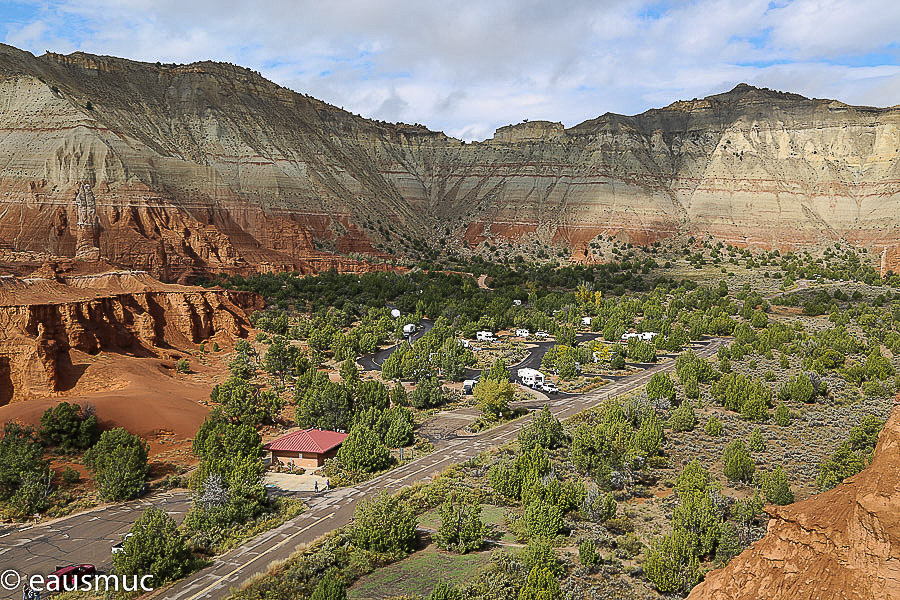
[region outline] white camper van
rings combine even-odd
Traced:
[[[414,324],[406,324],[403,328],[403,333],[408,336],[414,334],[417,330],[417,326]]]
[[[496,340],[496,339],[493,333],[489,331],[478,331],[476,334],[476,340],[483,342],[492,342]]]
[[[543,385],[545,380],[545,375],[536,369],[528,368],[522,368],[517,370],[517,375],[521,383],[526,386],[533,388],[537,388]]]
[[[472,395],[474,388],[478,381],[470,379],[468,379],[463,382],[462,390],[464,395]]]

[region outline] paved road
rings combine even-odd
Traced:
[[[356,501],[373,496],[382,490],[393,491],[433,477],[449,466],[472,458],[484,451],[511,441],[531,417],[526,416],[487,431],[471,435],[447,433],[435,439],[435,452],[356,486],[334,490],[308,500],[309,510],[279,527],[251,539],[247,543],[216,559],[213,564],[170,588],[156,593],[156,597],[177,600],[198,600],[202,598],[223,598],[252,575],[265,571],[270,562],[288,558],[299,544],[311,542],[322,535],[350,521]],[[137,501],[104,507],[41,525],[12,527],[0,531],[0,572],[13,568],[25,574],[47,574],[64,564],[89,562],[106,571],[110,566],[110,548],[149,505],[162,507],[180,522],[190,505],[189,495],[184,491],[157,493]],[[547,400],[539,397],[517,403],[521,407],[535,409],[547,404],[556,416],[563,419],[597,405],[607,398],[632,391],[645,384],[654,372],[674,370],[674,359],[660,364],[649,365],[646,370],[614,381],[590,393],[579,395],[561,395]],[[436,414],[433,420],[445,420],[449,425],[445,431],[452,432],[462,430],[462,422],[476,417],[471,407]],[[697,353],[702,356],[712,356],[724,340],[714,339],[696,344]],[[10,592],[0,589],[0,598],[19,598],[22,591]]]
[[[436,443],[434,453],[403,465],[362,484],[335,490],[309,501],[309,510],[281,526],[254,538],[244,545],[220,557],[210,566],[161,592],[158,597],[174,600],[222,599],[229,596],[233,587],[239,586],[250,577],[266,570],[268,563],[288,558],[299,544],[311,542],[322,535],[349,522],[357,501],[372,497],[380,491],[392,492],[435,476],[449,466],[463,462],[485,451],[513,440],[521,427],[530,421],[529,415],[481,433],[467,436],[454,435]],[[561,420],[597,405],[608,398],[632,391],[647,383],[654,372],[674,370],[675,360],[669,360],[664,363],[652,365],[644,371],[609,384],[593,392],[549,401],[549,409]],[[724,340],[714,339],[696,345],[697,355],[705,357],[713,356]],[[547,402],[540,398],[524,404],[536,408]]]
[[[180,523],[190,506],[189,494],[183,491],[155,493],[136,501],[102,507],[44,524],[32,526],[19,526],[0,532],[0,572],[13,568],[24,576],[47,575],[61,566],[73,563],[92,563],[105,572],[111,567],[111,546],[121,540],[122,535],[129,530],[136,519],[151,505],[165,510]],[[21,585],[14,593],[0,588],[0,598],[21,598]]]

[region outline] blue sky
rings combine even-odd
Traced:
[[[465,139],[485,139],[499,126],[527,118],[560,121],[569,126],[609,111],[631,114],[668,103],[724,91],[741,82],[857,104],[885,106],[900,104],[900,3],[895,0],[713,0],[648,2],[627,0],[440,0],[262,0],[253,3],[228,0],[0,0],[0,34],[5,42],[34,53],[83,51],[155,62],[227,61],[253,68],[274,81],[368,117],[392,121],[418,122]]]

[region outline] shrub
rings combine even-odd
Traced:
[[[776,424],[783,427],[786,427],[790,425],[792,419],[790,410],[781,402],[775,410],[774,417]]]
[[[519,593],[518,600],[555,600],[561,596],[560,584],[551,570],[539,567],[534,567],[529,573],[525,585]]]
[[[440,510],[441,523],[434,538],[439,548],[462,554],[482,548],[487,531],[485,525],[481,519],[481,507],[477,500],[473,498],[458,497],[454,494],[444,502]]]
[[[310,597],[310,600],[346,600],[347,596],[344,584],[340,577],[339,572],[334,568],[330,568],[319,581]]]
[[[68,466],[61,472],[61,478],[63,482],[70,485],[75,483],[79,481],[80,477],[78,471]]]
[[[718,437],[722,435],[724,427],[721,421],[714,416],[710,417],[706,424],[704,429],[706,433],[712,437]]]
[[[579,555],[579,560],[583,566],[593,566],[601,564],[602,558],[600,554],[596,552],[595,543],[589,539],[580,543],[578,547]]]
[[[407,554],[412,551],[416,536],[416,517],[412,510],[397,497],[386,493],[382,493],[373,500],[363,500],[357,504],[351,529],[351,537],[355,544],[366,550],[388,554]]]
[[[723,456],[723,473],[730,481],[736,481],[749,482],[755,470],[755,465],[748,453],[744,443],[739,440],[735,440],[724,449]]]
[[[190,373],[190,364],[188,360],[184,358],[181,359],[176,362],[176,372],[183,374]]]
[[[749,438],[748,443],[748,447],[750,451],[757,452],[761,452],[765,450],[765,441],[763,437],[761,429],[757,426],[752,432]]]
[[[544,405],[540,411],[533,413],[531,422],[519,431],[518,438],[520,449],[526,452],[537,446],[547,449],[554,449],[562,446],[566,443],[567,438],[562,425],[558,419],[552,415],[547,405]]]
[[[698,558],[694,553],[695,535],[689,532],[676,529],[669,534],[653,541],[648,551],[643,567],[647,579],[662,593],[685,592],[691,589],[700,580],[700,571]]]
[[[877,440],[878,434],[884,422],[871,415],[866,415],[859,425],[851,430],[847,440],[841,444],[831,456],[820,464],[817,479],[818,486],[823,490],[832,488],[848,477],[860,472],[871,462]]]
[[[785,401],[790,400],[796,402],[810,403],[814,401],[815,395],[815,389],[812,380],[804,372],[793,377],[789,380],[779,389],[778,396],[780,400]]]
[[[772,504],[781,505],[786,505],[794,502],[794,495],[790,488],[787,475],[780,465],[771,471],[759,473],[756,479],[767,501]]]
[[[697,419],[692,406],[691,402],[683,402],[677,409],[673,411],[668,421],[668,427],[674,432],[692,431],[695,427],[697,423]]]
[[[460,591],[443,581],[439,581],[433,589],[430,595],[428,596],[428,600],[463,600],[462,595]]]
[[[84,454],[84,462],[94,475],[99,494],[104,500],[115,501],[132,499],[137,496],[143,487],[149,468],[146,442],[121,428],[103,431],[98,442]]]
[[[69,453],[89,448],[97,441],[99,434],[97,418],[90,409],[84,409],[76,403],[62,402],[52,408],[48,408],[41,417],[39,434],[41,439],[46,445],[58,447],[61,451]]]

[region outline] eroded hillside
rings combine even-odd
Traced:
[[[281,87],[248,70],[227,64],[160,65],[84,54],[35,56],[4,45],[0,50],[0,165],[0,238],[3,252],[97,257],[169,280],[207,273],[281,269],[361,271],[385,266],[351,259],[365,253],[380,260],[409,249],[413,239],[451,248],[504,237],[516,244],[564,245],[580,259],[598,234],[619,235],[640,244],[678,233],[709,233],[730,243],[786,248],[841,239],[886,253],[886,266],[895,266],[900,207],[898,110],[858,107],[741,85],[730,92],[629,116],[607,114],[567,129],[556,123],[528,122],[501,128],[490,141],[465,143],[422,127],[371,121]],[[75,201],[83,181],[92,186],[95,202]]]

